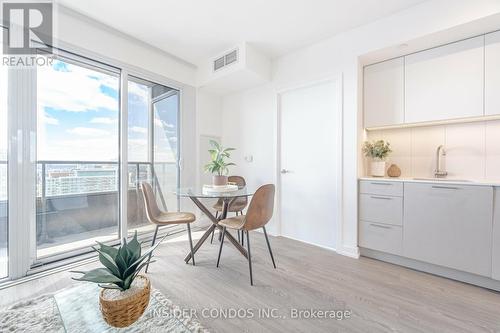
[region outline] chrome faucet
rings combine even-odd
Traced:
[[[447,171],[440,169],[442,168],[441,161],[441,156],[446,156],[446,152],[443,145],[439,145],[436,152],[436,168],[434,174],[436,178],[443,178],[447,176],[448,175]]]

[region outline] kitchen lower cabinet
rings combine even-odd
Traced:
[[[492,249],[492,278],[500,281],[500,187],[495,187],[494,192],[494,206],[493,221],[493,225],[492,242],[493,240]]]
[[[492,272],[493,192],[493,187],[489,186],[462,185],[427,183],[406,183],[404,187],[403,255],[409,258],[475,274],[490,277]]]

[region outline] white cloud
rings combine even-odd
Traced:
[[[129,80],[128,85],[128,91],[129,95],[135,95],[132,97],[135,97],[141,101],[141,102],[146,103],[148,99],[149,92],[149,88],[146,86]]]
[[[102,108],[112,110],[118,110],[118,101],[114,98],[106,94],[101,91],[101,85],[118,91],[119,82],[118,77],[116,77],[71,64],[67,64],[68,71],[57,71],[48,66],[40,66],[37,71],[38,81],[38,108],[41,110],[46,107],[73,112],[83,112]]]
[[[115,118],[115,119],[107,117],[95,117],[90,120],[90,123],[101,124],[113,124],[117,123],[118,119]]]
[[[73,134],[81,136],[96,137],[100,137],[107,136],[111,135],[111,133],[105,130],[93,128],[81,127],[77,127],[72,129],[68,129],[67,132]]]
[[[49,115],[45,112],[44,111],[39,115],[39,119],[38,119],[41,123],[51,125],[57,125],[59,124],[59,120]]]
[[[133,132],[143,134],[147,134],[147,128],[136,126],[134,126],[130,128],[130,131]]]
[[[160,127],[165,129],[166,131],[167,127],[169,129],[174,129],[175,127],[175,125],[168,123],[167,122],[162,120],[158,118],[155,118],[154,120],[154,124],[156,127]],[[170,132],[168,133],[172,133],[174,132]]]
[[[55,160],[78,161],[117,161],[119,149],[118,138],[115,134],[109,137],[77,137],[65,140],[60,140],[54,141],[52,145],[48,146],[38,142],[37,149],[37,156],[39,160]]]
[[[147,161],[148,159],[148,140],[142,139],[129,139],[128,142],[128,157],[129,161],[135,162],[142,161]]]

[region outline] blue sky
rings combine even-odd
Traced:
[[[41,67],[38,71],[38,115],[37,156],[38,160],[86,160],[111,161],[118,160],[119,76],[97,71],[56,60],[52,67]],[[129,161],[147,161],[148,123],[148,87],[129,81]],[[160,118],[155,121],[155,142],[158,146],[158,156],[165,160],[171,160],[175,152],[177,95],[157,104],[155,108],[156,117]]]

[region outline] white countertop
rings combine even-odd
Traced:
[[[467,179],[468,180],[460,179],[455,179],[451,177],[442,179],[433,179],[429,177],[429,179],[422,177],[360,177],[359,180],[370,181],[386,181],[401,182],[424,183],[451,184],[460,185],[490,186],[500,186],[500,180],[489,180],[483,179],[479,180]]]

